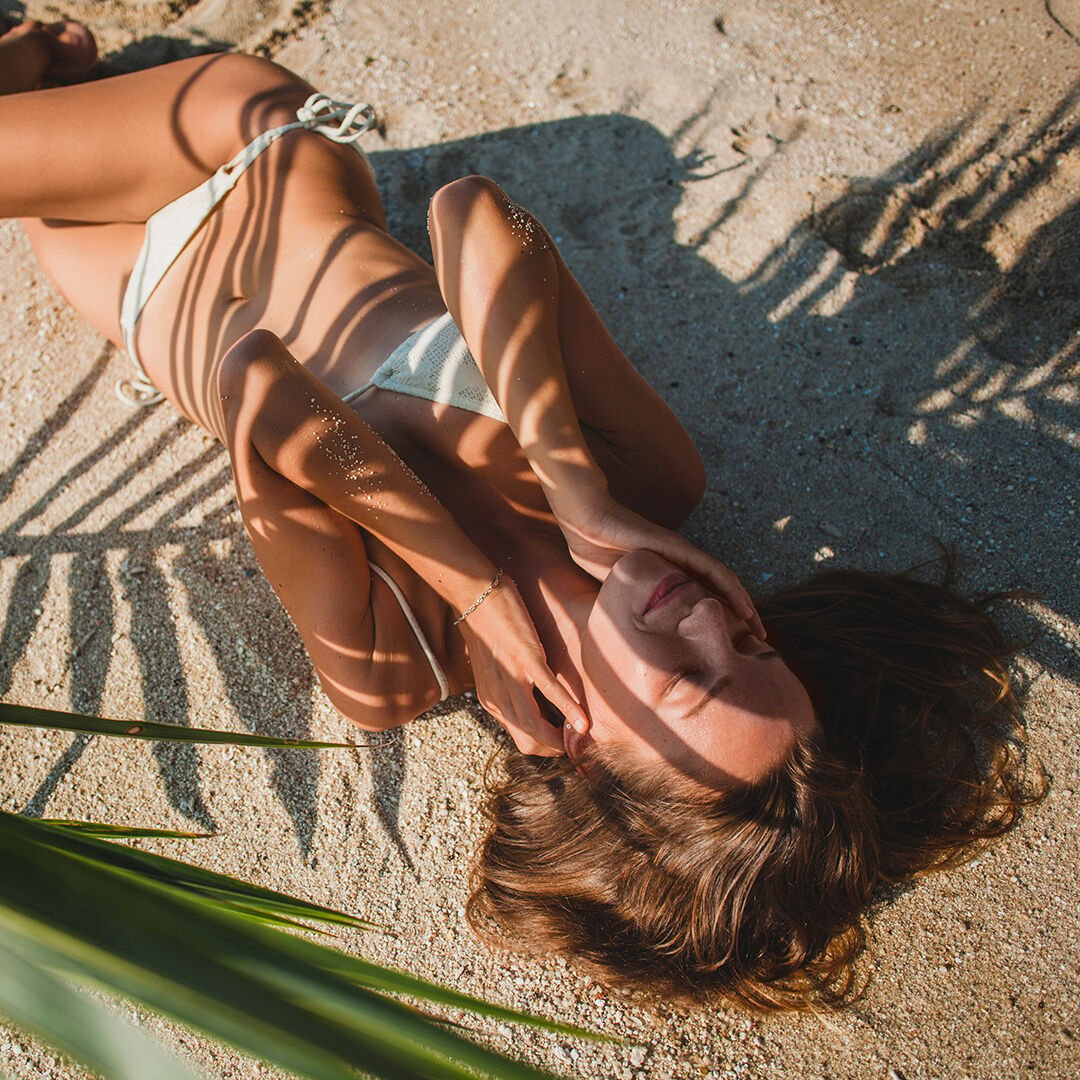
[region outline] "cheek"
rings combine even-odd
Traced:
[[[584,677],[585,707],[590,720],[589,738],[602,745],[634,745],[647,733],[653,720],[653,711],[643,700],[638,681],[625,665],[621,669],[606,662]]]
[[[730,699],[733,704],[750,715],[774,722],[785,721],[797,727],[804,718],[813,716],[813,708],[806,690],[794,674],[787,667],[778,666],[777,670],[750,682],[745,681],[733,688]]]
[[[610,713],[614,720],[625,724],[633,717],[645,712],[651,713],[666,679],[658,670],[643,659],[625,651],[622,655],[604,654],[591,668],[585,679],[586,695],[597,713]]]

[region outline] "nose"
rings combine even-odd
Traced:
[[[697,602],[691,610],[679,623],[679,631],[689,636],[696,636],[703,633],[714,635],[718,632],[733,631],[739,621],[732,611],[726,607],[720,599],[714,596],[706,596]],[[725,632],[723,637],[730,637]]]

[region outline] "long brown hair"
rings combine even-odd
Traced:
[[[785,762],[761,780],[705,795],[664,770],[596,749],[588,781],[564,761],[511,756],[488,808],[491,825],[475,875],[468,915],[483,936],[540,951],[563,951],[614,984],[691,999],[725,997],[761,1010],[841,1004],[857,991],[856,960],[864,945],[863,914],[887,887],[929,870],[956,864],[1014,824],[1023,806],[1041,797],[1044,784],[1026,765],[1020,699],[1006,667],[1010,649],[986,610],[993,598],[970,602],[951,588],[948,562],[944,581],[929,584],[912,575],[830,572],[758,604],[772,643],[812,691],[821,725],[816,734],[798,741]]]

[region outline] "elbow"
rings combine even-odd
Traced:
[[[384,731],[403,726],[439,702],[440,696],[437,688],[386,686],[386,672],[382,665],[368,663],[332,673],[316,668],[317,674],[323,690],[333,706],[344,719],[365,731]]]
[[[441,228],[460,226],[479,208],[488,203],[502,204],[507,199],[499,185],[489,178],[481,175],[469,175],[445,184],[436,191],[430,200],[428,217],[429,231]]]
[[[689,515],[699,504],[704,496],[707,485],[707,478],[704,462],[700,453],[695,446],[690,451],[686,456],[686,461],[679,488],[679,494],[683,500],[685,507],[684,517]]]
[[[366,731],[373,732],[386,731],[403,726],[419,716],[434,703],[430,702],[422,704],[405,702],[358,705],[355,700],[343,700],[327,693],[340,715],[350,723]]]
[[[659,523],[671,528],[676,528],[684,522],[700,503],[706,491],[707,481],[705,466],[700,454],[692,444],[688,444],[679,459],[677,468],[672,469],[669,482],[664,491],[663,500],[664,504]]]
[[[216,378],[218,392],[222,399],[240,396],[249,385],[249,380],[261,372],[265,378],[273,366],[279,365],[282,355],[289,355],[281,340],[269,330],[257,328],[243,335],[226,351],[218,367]]]

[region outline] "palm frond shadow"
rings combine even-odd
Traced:
[[[791,230],[749,277],[737,282],[719,273],[705,250],[718,233],[737,228],[745,205],[770,179],[768,162],[746,167],[740,195],[723,201],[690,244],[673,240],[675,211],[691,183],[708,180],[700,154],[676,154],[694,129],[693,115],[670,140],[646,123],[623,116],[588,116],[506,130],[435,146],[373,154],[392,230],[420,252],[428,250],[423,210],[438,185],[473,171],[493,175],[546,222],[572,267],[630,356],[678,410],[700,400],[714,405],[708,422],[689,420],[709,467],[714,495],[690,530],[700,540],[730,532],[720,518],[752,499],[762,520],[785,513],[781,485],[809,442],[835,485],[851,485],[853,512],[914,535],[918,514],[962,540],[981,529],[1010,550],[985,550],[989,577],[1033,587],[1075,618],[1080,606],[1068,558],[1053,566],[1014,544],[1032,518],[1041,522],[1040,548],[1076,551],[1076,522],[1053,508],[1074,477],[1078,433],[1075,325],[1059,282],[1076,280],[1075,232],[1080,203],[1073,204],[996,262],[993,254],[1012,213],[1053,178],[1057,163],[1079,142],[1075,90],[1038,124],[1005,125],[973,144],[980,118],[971,116],[880,175],[844,183]],[[231,497],[227,457],[163,410],[82,418],[114,362],[107,348],[28,440],[26,449],[0,477],[5,516],[0,545],[11,579],[0,637],[0,694],[9,694],[17,667],[33,650],[51,594],[66,589],[71,650],[62,679],[77,710],[99,710],[125,606],[148,717],[175,723],[211,720],[214,706],[195,697],[177,622],[185,619],[204,642],[233,711],[259,733],[310,738],[315,684],[293,627],[259,574]],[[306,856],[315,833],[319,763],[310,751],[275,751],[271,782]],[[194,751],[173,748],[156,755],[170,804],[204,830],[213,827]],[[373,753],[378,817],[408,866],[399,817],[407,754],[401,742]],[[73,463],[57,452],[63,432],[74,421],[107,429],[94,452]],[[38,814],[86,745],[76,739],[54,762],[25,809]],[[780,448],[768,404],[772,393],[789,394],[802,410],[804,429],[785,433]],[[236,253],[234,268],[274,252],[273,206],[259,206],[258,249]],[[988,497],[985,471],[992,466],[1024,486],[1024,500]],[[55,458],[44,494],[22,496],[30,471]],[[750,534],[727,548],[733,560],[755,565]],[[349,319],[343,317],[326,344],[333,353],[348,348]],[[933,335],[913,341],[909,322],[936,312]],[[735,392],[759,379],[760,409],[746,409]],[[886,482],[869,497],[859,487],[867,463]],[[907,336],[907,358],[902,367],[892,359],[888,343]],[[835,391],[839,368],[860,393]],[[750,482],[734,444],[757,463]],[[177,326],[175,349],[180,354],[192,328]],[[933,453],[912,450],[917,432]],[[163,476],[161,457],[182,463]]]

